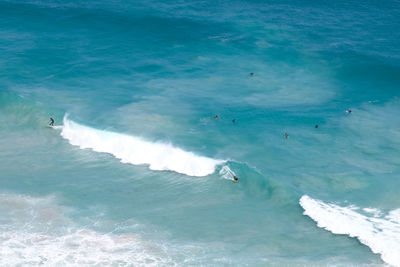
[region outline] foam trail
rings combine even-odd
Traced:
[[[226,166],[223,166],[219,172],[219,173],[222,177],[223,178],[229,180],[234,180],[235,175],[236,176],[235,172],[231,170],[228,166],[224,165]]]
[[[205,176],[213,173],[217,165],[221,164],[226,161],[199,156],[193,153],[175,147],[170,144],[149,142],[133,136],[91,128],[74,122],[70,120],[65,115],[64,120],[64,126],[62,130],[61,135],[73,145],[78,146],[83,149],[90,148],[97,152],[102,152],[109,153],[113,155],[124,163],[129,163],[137,165],[144,164],[148,164],[151,170],[169,170],[191,176]]]
[[[348,207],[341,207],[334,204],[327,204],[319,200],[314,199],[304,194],[299,201],[304,210],[303,214],[308,216],[317,222],[318,227],[323,228],[335,234],[345,234],[351,237],[356,237],[362,243],[368,246],[373,252],[381,255],[382,260],[391,265],[396,266],[400,266],[400,209],[394,210],[390,212],[385,217],[377,217],[379,213],[374,209],[369,213],[367,208],[362,210],[354,206]],[[361,214],[363,210],[366,214]]]

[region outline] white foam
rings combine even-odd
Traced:
[[[205,176],[211,174],[215,171],[216,166],[224,162],[224,161],[196,155],[194,153],[185,151],[170,144],[162,143],[154,143],[145,141],[140,138],[123,134],[102,130],[96,129],[79,124],[70,120],[65,115],[64,120],[64,126],[62,130],[61,135],[68,140],[73,145],[79,146],[81,149],[89,148],[97,152],[102,152],[109,153],[113,155],[124,163],[129,163],[137,165],[144,164],[148,164],[151,170],[167,170],[176,172],[191,176]]]
[[[90,266],[109,266],[113,265],[124,266],[136,266],[151,265],[158,266],[161,264],[172,264],[166,252],[162,251],[162,248],[153,244],[149,244],[142,240],[137,236],[130,234],[117,235],[109,234],[102,234],[92,230],[82,229],[73,229],[70,233],[59,236],[45,233],[32,233],[21,231],[0,232],[0,264],[3,266],[19,266],[44,264],[47,266]]]
[[[146,266],[174,265],[167,248],[156,243],[143,240],[141,236],[134,234],[124,234],[102,233],[89,229],[78,227],[74,222],[64,215],[67,208],[56,204],[53,196],[38,198],[18,195],[0,194],[0,266],[28,266],[44,264],[46,266]]]
[[[383,215],[382,214],[381,211],[375,208],[363,208],[362,210],[373,215],[374,217],[378,217]]]
[[[327,204],[319,200],[314,199],[304,194],[299,201],[304,210],[303,214],[308,216],[317,222],[318,227],[326,229],[335,234],[344,234],[351,237],[355,237],[362,243],[368,246],[373,252],[381,255],[382,260],[391,265],[396,266],[400,266],[400,209],[392,211],[386,216],[378,218],[374,216],[367,216],[360,213],[360,209],[354,206],[348,207],[343,207],[333,204]]]

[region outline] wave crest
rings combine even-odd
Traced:
[[[381,254],[382,260],[394,266],[400,266],[400,209],[394,210],[383,217],[378,217],[381,213],[374,209],[365,209],[361,210],[355,206],[347,207],[343,207],[333,204],[327,204],[319,200],[314,199],[304,194],[299,201],[304,210],[303,214],[308,216],[316,222],[319,228],[323,228],[335,234],[345,234],[351,237],[356,237],[362,243],[366,245],[375,253]]]
[[[83,149],[88,148],[94,150],[92,151],[109,153],[113,155],[124,163],[128,163],[136,165],[147,164],[151,170],[166,170],[173,171],[190,176],[205,176],[214,173],[216,166],[225,162],[224,160],[219,160],[201,156],[185,151],[170,144],[149,142],[133,136],[102,130],[95,129],[90,127],[79,124],[70,120],[65,115],[64,120],[64,125],[60,134],[73,145],[78,146]]]

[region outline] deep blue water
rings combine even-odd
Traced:
[[[400,201],[398,194],[400,187],[400,1],[394,1],[174,1],[23,1],[0,1],[0,265],[129,265],[281,266],[382,266],[386,263],[400,267]],[[55,118],[57,129],[47,127],[49,117]],[[234,175],[240,179],[237,183],[232,181]]]

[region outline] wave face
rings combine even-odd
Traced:
[[[318,227],[323,228],[335,234],[345,234],[351,237],[356,237],[362,243],[368,246],[375,253],[380,254],[383,261],[394,266],[400,266],[400,209],[394,210],[390,212],[385,216],[381,216],[382,213],[375,209],[370,209],[366,208],[361,210],[360,208],[354,206],[346,207],[341,207],[334,204],[327,204],[319,200],[314,199],[304,194],[299,201],[304,210],[303,214],[308,216],[317,222]]]
[[[89,148],[97,152],[102,152],[109,153],[113,155],[124,163],[128,163],[136,165],[147,164],[151,170],[168,170],[191,176],[205,176],[214,173],[216,166],[223,163],[224,161],[196,155],[194,153],[185,151],[170,144],[148,142],[136,137],[118,133],[96,129],[79,124],[70,120],[65,115],[61,135],[73,145],[78,146],[83,149]]]

